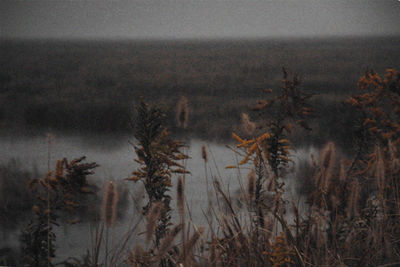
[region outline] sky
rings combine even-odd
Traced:
[[[391,36],[400,35],[400,0],[395,0],[128,0],[110,0],[106,1],[96,0],[87,1],[77,0],[63,1],[59,0],[43,1],[36,0],[16,1],[1,0],[0,5],[1,38],[67,38],[102,39],[127,38],[131,39],[190,38],[246,38],[352,36]]]

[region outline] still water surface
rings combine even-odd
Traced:
[[[23,168],[30,170],[35,169],[41,174],[45,173],[50,161],[50,169],[54,169],[56,160],[65,157],[69,160],[83,156],[87,156],[87,162],[95,162],[100,165],[96,170],[90,181],[103,188],[106,182],[110,180],[118,181],[123,187],[128,188],[131,196],[140,191],[141,184],[122,180],[129,177],[138,166],[134,160],[136,155],[132,146],[133,138],[128,136],[88,136],[71,135],[67,136],[55,136],[50,143],[46,137],[28,137],[6,136],[0,139],[0,163],[6,163],[12,159],[16,159],[22,164]],[[208,187],[211,188],[211,177],[219,178],[225,188],[233,195],[238,191],[241,183],[246,185],[247,169],[224,169],[228,165],[236,165],[239,159],[233,151],[226,146],[231,144],[224,144],[194,139],[186,140],[187,147],[185,149],[190,158],[184,163],[191,174],[187,175],[185,189],[186,197],[193,223],[197,225],[207,225],[204,215],[208,209],[206,176],[209,182]],[[93,246],[92,239],[96,226],[92,223],[83,223],[71,226],[62,225],[56,229],[57,237],[57,256],[60,260],[71,256],[80,257],[88,248],[89,252]],[[135,222],[134,210],[129,202],[123,218],[117,222],[112,234],[116,240],[123,237],[128,229],[133,218]],[[294,168],[300,160],[308,160],[311,153],[316,154],[315,149],[311,148],[297,149],[293,152]],[[19,231],[12,233],[8,233],[4,241],[0,242],[0,246],[17,246]],[[209,154],[209,160],[206,166],[201,156],[201,149],[204,144],[208,148]],[[294,193],[294,184],[290,179],[286,182],[288,191]],[[175,200],[175,190],[171,189],[171,194]],[[133,238],[132,245],[140,241]],[[177,215],[173,213],[173,220],[177,219]]]

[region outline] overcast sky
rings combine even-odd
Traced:
[[[66,1],[57,0],[47,1],[27,0],[29,1],[0,1],[0,15],[1,37],[78,38],[213,38],[303,37],[357,35],[357,36],[374,35],[400,35],[400,0],[394,0],[159,0],[101,1],[97,0],[87,1],[78,0]]]

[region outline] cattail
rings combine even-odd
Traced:
[[[147,215],[146,217],[147,221],[146,228],[146,240],[148,244],[152,238],[153,235],[157,225],[158,220],[161,214],[162,207],[162,203],[160,202],[156,202],[158,203],[153,203],[149,210]]]
[[[158,251],[158,260],[162,260],[161,259],[171,248],[173,246],[173,242],[174,240],[178,234],[182,229],[182,224],[178,224],[180,225],[175,226],[162,241],[160,247]]]
[[[242,126],[244,130],[247,135],[252,135],[256,127],[255,123],[250,121],[249,115],[246,113],[242,113],[241,116],[242,122]]]
[[[118,194],[117,189],[115,185],[111,180],[107,185],[104,193],[102,209],[102,217],[103,221],[107,227],[112,227],[115,221],[116,217],[116,210],[118,199]]]
[[[189,114],[188,101],[186,97],[182,95],[177,105],[177,114],[176,112],[178,126],[184,128],[186,128],[188,125]]]
[[[206,162],[207,164],[208,160],[208,155],[207,150],[205,146],[206,145],[202,145],[202,157],[205,163]]]
[[[250,202],[254,200],[255,196],[256,177],[254,170],[251,170],[247,177],[248,183],[248,199]]]
[[[183,178],[181,177],[179,177],[177,187],[177,205],[179,212],[181,216],[184,216],[184,185]]]

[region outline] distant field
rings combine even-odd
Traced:
[[[279,88],[282,75],[281,67],[285,67],[291,73],[297,73],[302,77],[304,90],[317,94],[317,113],[326,112],[330,117],[315,124],[318,128],[322,128],[321,123],[342,122],[347,109],[337,103],[355,90],[358,79],[369,67],[382,74],[386,68],[400,68],[399,38],[294,40],[182,41],[52,41],[1,40],[0,77],[0,121],[3,129],[23,130],[111,132],[130,132],[131,109],[140,94],[149,101],[161,101],[170,109],[168,119],[172,128],[174,123],[174,106],[181,94],[188,97],[191,109],[191,123],[188,131],[200,137],[213,138],[226,138],[238,126],[241,113],[263,95],[263,89]],[[321,129],[317,134],[324,134]]]

